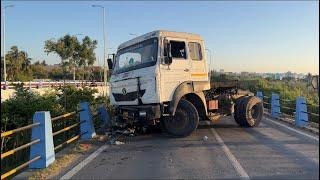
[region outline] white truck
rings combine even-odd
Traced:
[[[253,127],[258,125],[262,118],[263,114],[263,104],[261,100],[249,93],[240,94],[237,86],[237,82],[214,82],[210,83],[208,72],[207,59],[205,53],[205,46],[204,41],[200,36],[196,34],[158,30],[143,35],[123,43],[119,46],[117,52],[112,59],[108,59],[108,66],[111,73],[110,82],[110,101],[116,110],[115,122],[127,126],[136,126],[155,125],[160,124],[169,134],[179,137],[189,136],[197,127],[200,120],[211,120],[222,115],[233,115],[236,122],[243,127]]]

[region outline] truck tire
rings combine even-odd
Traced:
[[[178,106],[175,113],[175,116],[168,116],[163,118],[163,121],[164,127],[168,133],[169,134],[176,137],[185,137],[189,135],[197,128],[199,121],[199,116],[197,110],[192,103],[182,98],[179,102]]]
[[[263,106],[262,102],[258,97],[254,96],[250,96],[246,97],[241,100],[240,101],[238,108],[237,120],[236,121],[240,126],[245,127],[254,127],[258,126],[263,116]]]
[[[235,101],[234,112],[234,119],[238,125],[239,123],[240,125],[240,114],[242,103],[245,101],[243,100],[249,96],[243,96],[239,98]]]

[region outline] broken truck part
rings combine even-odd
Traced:
[[[115,122],[124,126],[131,126],[138,127],[149,125],[159,125],[171,135],[181,137],[190,135],[198,126],[199,121],[206,120],[211,120],[217,117],[229,115],[233,115],[236,122],[243,127],[253,127],[258,125],[262,118],[263,112],[263,105],[261,100],[249,92],[244,92],[239,90],[239,85],[237,81],[225,82],[210,82],[208,75],[208,68],[204,40],[197,34],[186,33],[158,30],[143,35],[123,43],[119,46],[116,54],[113,59],[108,59],[108,65],[111,72],[110,85],[110,100],[116,111]]]

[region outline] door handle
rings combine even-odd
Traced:
[[[186,68],[186,69],[183,70],[186,72],[188,72],[190,70]]]

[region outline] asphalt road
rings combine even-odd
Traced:
[[[170,178],[189,179],[237,179],[241,178],[246,179],[319,179],[319,138],[307,132],[300,133],[271,122],[269,119],[264,119],[258,128],[239,128],[230,117],[221,120],[216,124],[212,126],[201,126],[191,136],[184,138],[170,138],[162,134],[152,134],[139,136],[131,138],[128,137],[124,140],[126,144],[115,146],[106,146],[92,161],[85,165],[79,171],[75,171],[71,179],[166,179]],[[204,141],[202,136],[208,136],[208,140]]]

